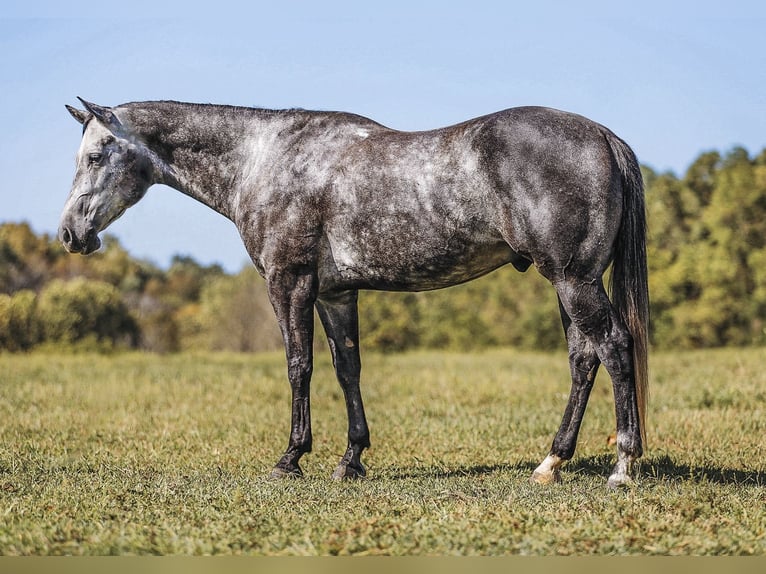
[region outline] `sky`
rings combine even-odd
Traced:
[[[26,1],[0,10],[0,222],[28,222],[37,233],[56,234],[60,213],[71,185],[81,129],[63,107],[78,104],[76,96],[103,105],[165,99],[273,108],[296,108],[352,111],[403,131],[435,128],[513,106],[543,105],[579,113],[608,126],[631,145],[644,165],[679,175],[705,150],[727,151],[739,144],[754,155],[766,147],[766,3],[761,1],[646,1],[635,3],[607,1],[472,1],[298,2],[215,2],[215,13],[199,12],[189,4],[136,1],[118,4]],[[216,263],[235,273],[249,261],[233,223],[169,187],[156,186],[107,230],[133,255],[166,268],[174,255],[190,256],[204,264]]]

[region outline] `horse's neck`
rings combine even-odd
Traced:
[[[248,142],[254,133],[268,129],[268,124],[273,123],[269,114],[260,114],[254,110],[164,102],[155,102],[133,111],[131,121],[150,150],[157,155],[159,166],[158,183],[166,184],[192,197],[231,219],[236,211],[234,191],[242,174],[243,166],[248,163]],[[263,148],[260,152],[268,154],[270,150]]]

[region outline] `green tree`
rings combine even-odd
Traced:
[[[30,290],[21,290],[12,295],[0,294],[0,348],[13,352],[29,350],[40,342],[40,327],[36,311],[36,294]]]
[[[203,288],[207,282],[215,278],[219,278],[224,275],[223,269],[218,265],[203,266],[198,263],[192,258],[187,256],[174,256],[170,267],[166,273],[166,281],[165,290],[169,298],[175,299],[181,305],[191,302],[198,302]]]
[[[735,148],[725,156],[712,152],[704,154],[691,166],[683,181],[669,175],[648,180],[647,201],[650,233],[648,246],[652,308],[652,341],[660,346],[686,348],[730,345],[763,344],[766,340],[764,331],[763,264],[766,239],[766,177],[763,154],[752,161],[744,149]]]
[[[744,148],[735,148],[726,156],[718,173],[709,205],[702,217],[702,224],[705,230],[705,239],[696,251],[701,260],[696,276],[702,288],[696,314],[691,316],[700,323],[704,322],[714,345],[739,345],[763,342],[762,324],[764,317],[753,298],[760,288],[761,271],[753,266],[761,260],[766,243],[766,187],[763,180],[763,167],[751,160]]]
[[[79,278],[71,281],[54,280],[45,287],[39,296],[37,308],[43,339],[52,343],[66,345],[84,341],[97,344],[100,348],[111,348],[117,346],[134,346],[138,333],[137,325],[122,300],[119,292],[112,284]]]
[[[0,292],[9,294],[24,289],[39,290],[50,277],[52,254],[50,250],[50,239],[45,235],[39,236],[35,234],[27,223],[5,223],[0,226]]]
[[[492,344],[532,350],[549,350],[565,348],[565,340],[561,322],[556,293],[551,284],[532,267],[525,273],[520,273],[511,266],[507,266],[488,276],[486,289],[481,298],[481,315],[492,337]]]
[[[199,315],[200,325],[198,339],[207,348],[214,350],[245,351],[264,351],[282,348],[282,338],[267,294],[265,282],[252,267],[245,267],[241,272],[234,276],[223,275],[214,278],[205,284],[200,294]]]
[[[421,331],[419,311],[417,296],[413,293],[389,293],[377,291],[364,291],[359,294],[360,338],[362,348],[384,352],[396,352],[416,348],[421,344],[420,337]]]
[[[649,228],[647,240],[647,253],[649,272],[649,284],[651,308],[652,339],[656,344],[673,346],[683,344],[679,338],[685,336],[683,328],[679,326],[675,312],[677,307],[687,301],[697,299],[701,289],[695,278],[694,269],[698,263],[694,260],[694,252],[688,253],[688,247],[693,238],[701,234],[698,228],[703,206],[686,184],[671,173],[659,175],[645,168],[647,217]]]

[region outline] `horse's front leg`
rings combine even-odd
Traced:
[[[351,291],[330,297],[322,296],[315,303],[327,336],[338,381],[343,391],[348,415],[348,444],[347,449],[332,477],[337,480],[365,477],[366,473],[360,459],[361,452],[370,445],[368,428],[359,385],[361,365],[359,350],[357,292]]]
[[[314,322],[313,307],[316,296],[317,284],[316,273],[308,270],[283,270],[268,278],[268,291],[283,337],[287,356],[288,376],[292,394],[291,432],[287,449],[272,471],[271,476],[276,478],[302,476],[302,471],[298,463],[302,455],[311,451],[312,439],[310,408],[310,383],[313,366],[312,350]]]

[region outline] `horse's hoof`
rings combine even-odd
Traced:
[[[273,468],[270,474],[270,478],[275,479],[289,479],[302,478],[303,476],[302,470],[298,467],[288,469],[281,467],[277,466]]]
[[[534,484],[541,484],[541,485],[561,482],[561,476],[558,468],[564,463],[563,459],[553,454],[549,454],[543,461],[534,471],[529,481]]]
[[[607,483],[608,488],[612,490],[617,490],[621,488],[627,488],[635,486],[634,480],[627,474],[623,474],[615,473],[610,476]]]
[[[346,480],[361,479],[366,477],[366,469],[360,464],[357,466],[353,466],[341,462],[332,474],[332,479],[337,481]]]
[[[533,484],[537,484],[541,485],[559,483],[562,481],[560,473],[558,469],[554,469],[547,471],[543,471],[535,470],[530,478],[530,482]]]

